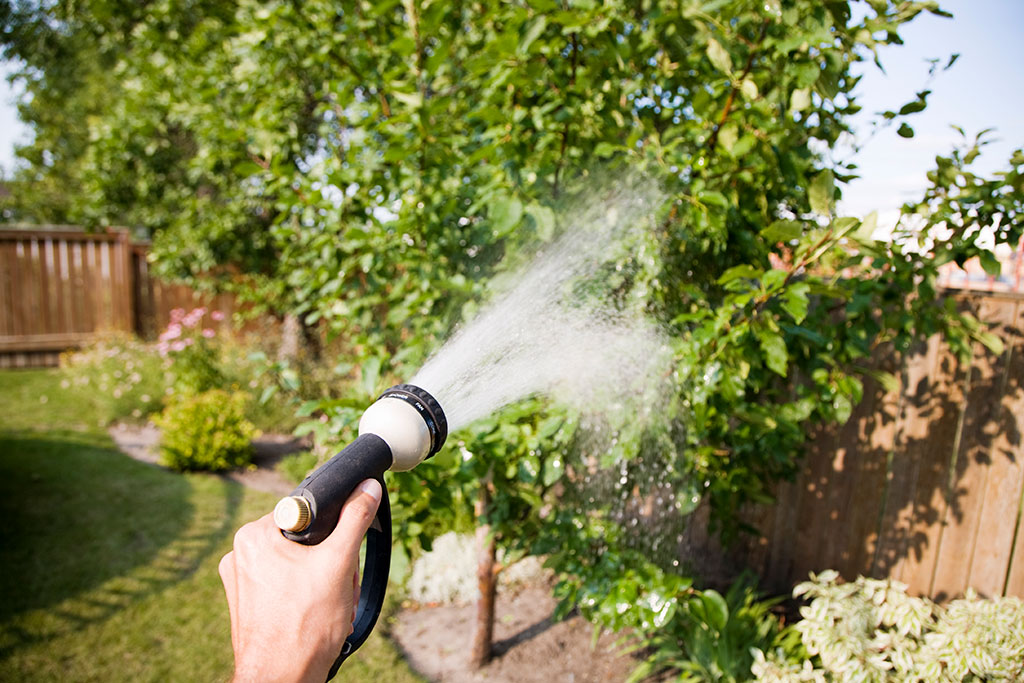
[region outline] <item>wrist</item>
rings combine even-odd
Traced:
[[[243,655],[236,660],[232,683],[324,683],[334,658],[327,660],[323,657],[303,657],[300,650],[268,656],[268,649],[261,649],[253,656]]]

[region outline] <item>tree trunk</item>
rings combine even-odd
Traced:
[[[497,569],[496,564],[496,549],[490,526],[481,522],[490,504],[490,482],[485,480],[482,484],[475,506],[475,511],[478,522],[476,533],[478,556],[477,574],[479,595],[477,605],[477,618],[470,659],[471,666],[478,669],[491,659],[494,623]]]
[[[301,345],[302,333],[302,325],[298,316],[292,313],[286,313],[283,318],[281,330],[281,340],[277,356],[277,361],[294,361],[298,356]]]

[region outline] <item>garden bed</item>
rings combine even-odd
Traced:
[[[514,682],[521,683],[544,683],[555,682],[594,683],[625,680],[638,662],[630,656],[620,654],[615,646],[616,636],[604,633],[593,643],[593,626],[575,614],[560,622],[551,621],[555,603],[548,585],[529,585],[514,591],[498,594],[495,621],[494,659],[482,669],[474,670],[468,666],[469,649],[476,620],[475,604],[432,606],[407,606],[395,616],[392,635],[414,670],[431,680],[446,683]]]

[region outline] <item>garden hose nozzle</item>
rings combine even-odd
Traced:
[[[447,436],[447,420],[437,400],[420,387],[404,383],[387,389],[360,417],[358,438],[308,476],[286,497],[280,500],[274,509],[274,521],[287,539],[308,545],[315,545],[327,538],[336,526],[342,505],[362,481],[373,477],[381,483],[382,495],[376,518],[366,537],[366,556],[360,588],[360,597],[353,629],[329,674],[328,680],[334,676],[344,659],[363,643],[375,624],[383,604],[389,571],[391,545],[390,506],[382,474],[387,470],[403,471],[411,469],[440,450]]]

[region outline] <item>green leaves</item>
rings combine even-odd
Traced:
[[[839,680],[853,669],[862,680],[885,681],[897,678],[923,678],[937,680],[945,676],[958,681],[973,677],[983,680],[1013,679],[1021,668],[1020,650],[1024,647],[1024,631],[1018,626],[1024,618],[1024,605],[1016,598],[981,599],[969,589],[966,596],[941,607],[930,600],[907,595],[906,586],[892,581],[859,577],[850,583],[840,583],[836,571],[827,570],[794,588],[793,595],[810,601],[801,611],[802,620],[795,624],[804,653],[786,662],[779,651],[759,651],[753,670],[758,679],[787,679],[797,675],[805,680]],[[811,661],[809,652],[819,655]]]
[[[811,92],[809,88],[801,88],[793,91],[791,95],[789,109],[794,112],[800,112],[808,108],[811,104]]]
[[[787,242],[799,238],[803,232],[803,225],[799,222],[787,220],[780,220],[772,223],[761,231],[761,235],[766,241],[773,242]]]
[[[714,38],[710,38],[707,45],[706,51],[709,59],[716,69],[729,75],[732,71],[732,63],[731,58],[727,50]]]
[[[523,214],[523,207],[521,202],[514,198],[504,197],[496,200],[490,205],[489,214],[491,224],[496,236],[500,237],[508,234],[511,230],[517,226]]]
[[[547,25],[547,20],[545,16],[541,15],[534,18],[526,24],[526,29],[523,34],[518,45],[517,50],[518,54],[524,55],[528,52],[530,47],[534,42],[544,31]]]
[[[532,204],[527,210],[528,214],[533,218],[535,224],[538,237],[543,241],[549,241],[553,238],[556,224],[554,211],[549,207],[536,204]]]
[[[1001,265],[999,261],[993,253],[987,250],[981,250],[978,255],[981,264],[985,272],[992,277],[998,277],[1001,272]]]
[[[764,356],[765,363],[775,373],[783,377],[787,375],[789,357],[787,352],[785,343],[780,333],[769,329],[759,328],[757,332],[757,338]]]
[[[834,191],[834,177],[831,170],[825,169],[818,174],[812,181],[808,190],[808,199],[812,211],[822,215],[830,215],[832,207]]]
[[[786,289],[783,295],[782,308],[790,315],[794,322],[798,325],[803,322],[807,315],[809,304],[808,293],[810,288],[808,284],[803,282],[798,282]]]

